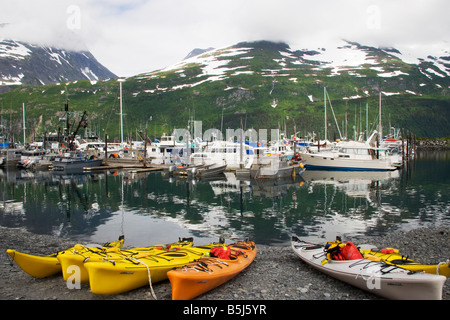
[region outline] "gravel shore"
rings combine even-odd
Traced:
[[[220,287],[197,298],[196,300],[357,300],[382,300],[381,298],[336,280],[317,271],[303,263],[295,256],[290,247],[257,245],[257,257],[250,267],[235,278]],[[6,252],[7,248],[38,255],[45,255],[72,247],[76,242],[66,239],[49,236],[32,234],[21,229],[11,229],[0,227],[0,300],[153,300],[148,286],[127,293],[111,296],[101,296],[91,293],[88,284],[83,284],[81,289],[68,289],[61,276],[53,276],[43,279],[36,279],[23,272],[9,257]],[[384,236],[357,238],[344,238],[343,241],[353,241],[358,244],[368,243],[382,247],[398,247],[402,253],[421,263],[437,263],[450,259],[450,227],[440,227],[438,228],[421,228],[406,232],[399,231]],[[158,300],[170,300],[172,295],[169,280],[152,285]],[[443,300],[450,300],[450,284],[448,280],[444,287]]]

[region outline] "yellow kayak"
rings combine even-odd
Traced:
[[[385,262],[389,264],[395,265],[408,270],[416,272],[425,272],[425,273],[442,275],[448,277],[450,276],[450,270],[449,261],[444,262],[437,264],[422,264],[411,259],[399,253],[399,250],[391,248],[379,249],[374,248],[372,249],[365,249],[361,251],[366,259]]]
[[[82,245],[76,246],[70,250],[66,250],[63,254],[59,254],[57,258],[61,265],[64,280],[67,281],[74,273],[76,269],[79,273],[77,280],[83,283],[89,282],[89,275],[85,267],[85,262],[106,261],[114,261],[121,260],[127,257],[132,257],[144,254],[154,254],[164,252],[171,249],[178,248],[185,248],[193,246],[193,238],[182,238],[177,242],[169,244],[160,244],[147,247],[127,249],[113,248],[107,248],[104,250],[92,250],[92,248],[81,246]]]
[[[62,271],[60,262],[58,260],[58,256],[66,252],[71,250],[75,247],[81,245],[77,245],[64,251],[57,252],[46,256],[40,256],[23,253],[12,249],[7,249],[7,253],[13,260],[23,271],[32,276],[38,278],[43,278],[59,273]],[[111,248],[121,248],[124,242],[124,238],[122,235],[117,241],[103,244],[103,246],[98,248],[96,247],[88,247],[92,250],[105,250]]]
[[[167,279],[167,272],[176,267],[182,266],[203,256],[210,251],[212,247],[225,245],[222,243],[213,243],[205,246],[197,246],[171,251],[165,251],[154,254],[148,253],[139,254],[132,257],[127,257],[121,260],[113,261],[102,261],[90,262],[89,260],[84,264],[89,274],[89,280],[91,292],[95,294],[118,294],[145,286],[154,283]]]

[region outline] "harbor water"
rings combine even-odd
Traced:
[[[86,242],[99,243],[116,240],[120,235],[125,235],[125,246],[142,246],[176,241],[181,237],[194,237],[196,244],[208,243],[223,237],[227,242],[249,238],[260,244],[285,246],[289,243],[291,235],[295,234],[312,241],[333,239],[337,236],[375,235],[424,227],[450,225],[450,151],[422,151],[401,170],[385,172],[320,171],[306,170],[302,175],[280,180],[238,180],[232,171],[213,179],[203,180],[167,176],[160,172],[136,173],[126,169],[73,173],[0,169],[0,225],[9,228],[23,228],[35,234],[47,234]]]

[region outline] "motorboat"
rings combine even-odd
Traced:
[[[307,169],[312,168],[322,170],[335,170],[378,171],[391,171],[399,169],[392,164],[391,158],[382,155],[379,149],[373,145],[374,138],[377,132],[375,131],[367,141],[340,141],[334,148],[318,152],[304,151],[306,152],[300,152],[301,158]]]
[[[73,152],[67,152],[60,156],[56,157],[52,164],[52,170],[57,171],[80,169],[91,167],[101,166],[103,163],[103,159],[96,158],[93,154],[89,156],[85,154],[80,152],[76,152],[72,151]]]

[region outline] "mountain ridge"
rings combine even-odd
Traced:
[[[29,85],[43,85],[56,83],[65,81],[84,80],[96,81],[111,78],[117,78],[117,76],[97,61],[97,60],[88,50],[80,51],[74,51],[51,47],[32,44],[14,40],[0,39],[0,86]]]
[[[397,54],[401,52],[394,48],[382,49],[361,45],[355,42],[346,42],[332,52],[326,49],[310,50],[291,50],[287,44],[264,41],[250,43],[246,41],[227,48],[218,49],[201,54],[168,67],[134,77],[144,79],[147,75],[152,78],[165,77],[167,73],[177,73],[184,76],[182,69],[189,64],[195,64],[203,69],[203,74],[197,74],[192,79],[211,76],[201,82],[222,80],[242,74],[258,73],[264,76],[271,76],[275,78],[289,75],[289,71],[296,71],[303,69],[302,77],[316,77],[316,82],[324,82],[323,77],[346,76],[357,78],[366,78],[366,88],[360,88],[359,92],[367,94],[367,89],[374,91],[383,91],[385,95],[394,94],[399,92],[383,90],[390,87],[382,83],[392,82],[405,93],[414,94],[423,94],[428,92],[425,88],[430,92],[437,92],[436,87],[441,88],[445,95],[449,87],[450,64],[448,62],[450,57],[433,57],[429,56],[427,60],[419,58],[417,65],[404,62]],[[241,55],[241,60],[246,59],[251,62],[252,57],[245,57],[246,52],[245,48],[251,43],[252,50],[269,49],[277,55],[266,60],[264,66],[241,63],[233,69],[240,71],[232,71],[236,61],[227,60],[226,56]],[[171,88],[175,90],[198,85],[198,81],[191,84],[176,85]],[[413,77],[421,78],[405,84],[405,78],[411,75],[407,72],[413,73]],[[352,95],[342,98],[354,99],[363,96],[359,95]],[[147,91],[154,93],[161,90],[161,85],[158,89]],[[169,86],[164,92],[172,90]],[[186,83],[186,78],[180,81]],[[227,71],[226,65],[231,66]],[[436,60],[440,63],[433,64]],[[427,84],[431,79],[432,83]],[[295,65],[298,70],[294,70]],[[293,82],[296,78],[291,78]],[[375,77],[377,81],[372,81]],[[431,87],[433,84],[436,88]]]
[[[205,49],[197,48],[193,49],[183,60],[185,60],[196,56],[204,53],[216,49],[212,47],[209,47]]]
[[[418,134],[428,136],[450,135],[448,127],[449,121],[440,117],[450,114],[448,91],[450,87],[450,77],[449,50],[441,50],[447,54],[437,56],[415,57],[409,51],[407,56],[395,48],[378,48],[345,40],[330,48],[291,49],[287,43],[264,41],[241,42],[231,46],[212,50],[159,70],[129,78],[135,84],[130,87],[132,98],[148,105],[159,104],[166,100],[168,104],[173,104],[169,96],[178,97],[178,107],[172,106],[178,116],[182,113],[185,119],[192,113],[212,127],[223,121],[224,125],[235,124],[244,113],[248,123],[255,127],[276,127],[287,118],[294,119],[299,115],[307,115],[309,121],[295,119],[296,123],[310,130],[323,128],[322,118],[319,114],[323,112],[323,88],[327,87],[333,103],[342,120],[343,115],[352,111],[348,105],[352,104],[378,106],[379,94],[382,94],[386,118],[398,127],[408,127]],[[434,128],[430,129],[435,117],[439,117]],[[148,112],[154,113],[157,109],[150,107]],[[329,118],[329,126],[334,122]],[[390,101],[396,105],[389,105]]]
[[[257,41],[253,42],[242,42],[196,55],[164,68],[126,78],[123,82],[123,96],[125,119],[129,131],[148,129],[150,135],[155,136],[170,132],[175,128],[185,128],[189,120],[200,120],[205,130],[209,128],[238,128],[241,121],[246,129],[277,128],[287,127],[292,135],[294,126],[301,137],[324,129],[324,89],[326,87],[328,108],[332,105],[337,120],[332,120],[332,112],[328,109],[327,124],[330,136],[337,135],[336,121],[348,138],[365,129],[362,125],[367,105],[370,130],[378,123],[379,98],[381,94],[384,128],[404,128],[422,137],[437,137],[450,136],[450,99],[448,92],[450,85],[450,58],[445,54],[414,58],[395,48],[377,48],[345,40],[330,48],[314,48],[296,49],[283,42]],[[100,132],[107,132],[112,137],[117,136],[119,121],[113,120],[118,111],[118,79],[94,82],[82,81],[40,86],[19,90],[0,96],[5,105],[17,106],[18,112],[23,101],[34,106],[30,119],[42,116],[44,112],[60,116],[65,99],[69,99],[71,108],[75,110],[87,110],[92,124],[97,124]],[[56,119],[47,121],[47,128],[56,128]]]

